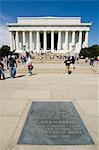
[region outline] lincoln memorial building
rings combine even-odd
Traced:
[[[81,17],[18,17],[17,19],[17,23],[8,23],[7,25],[9,29],[10,35],[10,47],[12,52],[14,50],[19,53],[23,51],[31,51],[39,53],[42,51],[45,52],[50,51],[54,53],[79,53],[81,49],[81,48],[88,47],[88,34],[90,30],[91,23],[81,23]]]

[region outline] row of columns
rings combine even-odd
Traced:
[[[40,35],[39,33],[41,32],[37,31],[36,34],[36,48],[38,52],[40,49]],[[15,42],[15,46],[17,51],[19,48],[19,38],[18,31],[16,31]],[[61,31],[58,31],[58,41],[57,50],[61,50]],[[47,48],[47,31],[44,31],[44,42],[43,40],[44,44],[43,42],[44,46],[44,50],[48,49]],[[54,50],[54,31],[51,31],[51,50]],[[68,33],[70,32],[66,31],[65,34],[65,49],[68,50],[68,41],[69,37],[68,39]],[[32,50],[32,31],[30,31],[29,34],[29,49]],[[79,38],[78,42],[81,49],[82,41],[82,31],[79,31]],[[10,42],[11,50],[13,50],[13,39],[12,32],[10,32]],[[88,31],[86,31],[85,36],[85,47],[88,47]],[[26,46],[26,42],[25,31],[23,31],[22,34],[23,42],[23,46]],[[75,31],[73,31],[72,34],[72,46],[76,45],[75,44]]]

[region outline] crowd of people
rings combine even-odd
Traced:
[[[21,55],[17,60],[16,62],[16,56],[14,55],[9,55],[9,56],[2,59],[0,59],[0,80],[3,79],[3,80],[6,79],[5,75],[4,71],[5,73],[5,64],[8,70],[9,68],[10,77],[11,79],[15,78],[16,74],[17,63],[21,63],[20,62],[23,64],[26,64],[27,66],[28,73],[31,77],[33,68],[32,59],[35,59],[35,56],[32,55],[32,56],[28,53],[24,54],[26,55]],[[49,54],[47,55],[45,55],[46,57],[50,57],[50,59],[54,59],[56,57],[59,59],[64,59],[64,62],[66,67],[66,71],[68,75],[72,73],[73,69],[75,69],[75,62],[78,62],[79,64],[79,59],[78,59],[73,56],[66,56],[58,55],[52,54],[54,55]],[[88,57],[86,57],[85,60],[85,64],[89,62],[90,66],[94,66],[95,59],[93,58],[88,59]],[[38,55],[40,54],[36,55],[39,57],[43,57],[44,59],[44,56],[44,55]],[[97,64],[99,61],[99,57],[97,57]]]
[[[17,59],[15,55],[8,55],[10,56],[0,59],[0,81],[2,78],[2,80],[6,79],[5,74],[5,65],[7,69],[9,69],[10,78],[12,79],[15,78],[16,74],[17,63],[16,59]],[[26,56],[22,56],[25,58],[24,61],[25,62],[26,62],[27,67],[29,75],[31,76],[32,75],[32,71],[33,67],[32,60],[30,56],[30,55]],[[21,58],[21,62],[23,63],[23,58]]]
[[[67,70],[67,74],[71,74],[72,73],[72,69],[75,69],[75,60],[78,64],[79,63],[79,59],[74,57],[74,56],[69,57],[71,56],[67,57],[65,57],[65,61],[64,62]],[[95,59],[94,57],[90,58],[86,57],[85,60],[85,64],[88,63],[89,63],[90,66],[93,67],[95,62],[97,62],[98,65],[99,61],[99,56]]]

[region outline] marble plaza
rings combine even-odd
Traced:
[[[29,76],[24,73],[18,74],[18,69],[21,67],[19,63],[17,70],[17,75],[15,79],[13,80],[8,79],[0,81],[0,85],[1,90],[0,95],[0,131],[0,150],[99,150],[99,132],[98,128],[99,124],[99,104],[98,97],[99,99],[98,89],[99,85],[98,74],[95,72],[96,68],[95,66],[94,70],[91,68],[89,68],[89,65],[85,65],[80,63],[75,66],[80,69],[79,72],[73,72],[71,76],[66,76],[65,73],[61,73],[62,69],[64,72],[64,67],[62,63],[60,64],[47,64],[41,63],[43,64],[34,64],[33,76]],[[74,105],[81,118],[90,134],[95,144],[87,145],[51,145],[39,145],[17,144],[19,138],[25,122],[27,116],[32,103],[33,102],[72,102]],[[47,73],[39,73],[40,68],[41,69],[47,69]],[[55,73],[50,73],[51,68],[55,70]],[[57,73],[57,69],[60,70],[60,73]],[[81,71],[83,70],[84,72]]]

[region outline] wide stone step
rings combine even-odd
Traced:
[[[34,73],[49,74],[65,74],[67,71],[67,69],[63,68],[34,68],[33,71]],[[89,74],[99,74],[99,70],[97,69],[92,68],[94,69],[89,68],[91,69],[85,68],[75,68],[77,69],[72,69],[73,74],[74,73]],[[22,74],[26,74],[28,72],[27,68],[23,68],[22,70],[22,68],[18,68],[17,71],[17,73]]]

